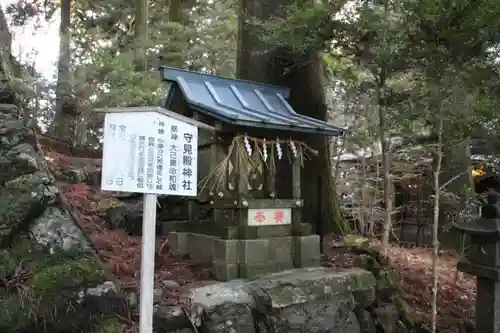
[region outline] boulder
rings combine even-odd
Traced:
[[[400,307],[391,303],[384,303],[374,298],[378,282],[373,273],[361,268],[344,269],[316,267],[287,270],[279,273],[268,274],[249,280],[237,280],[221,283],[215,283],[187,290],[184,295],[188,300],[184,306],[158,307],[155,316],[155,331],[160,332],[192,332],[196,331],[212,333],[227,332],[236,332],[255,333],[259,332],[280,333],[290,332],[305,333],[393,333],[412,332],[410,328],[402,324]]]

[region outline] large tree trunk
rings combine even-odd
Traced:
[[[294,55],[277,49],[266,49],[253,31],[250,21],[254,18],[265,20],[277,12],[281,6],[289,4],[291,0],[240,0],[241,10],[240,14],[237,74],[239,78],[283,86],[290,88],[291,92],[289,102],[297,112],[322,120],[327,120],[327,107],[325,101],[324,76],[322,56],[316,54],[298,58]],[[302,184],[302,192],[305,203],[302,216],[304,222],[312,223],[316,230],[321,234],[334,230],[337,203],[333,184],[329,144],[329,138],[315,135],[309,135],[303,138],[313,149],[318,150],[319,155],[306,162],[301,176]],[[290,184],[281,183],[277,180],[276,188],[290,188]],[[291,175],[287,177],[280,177],[281,180],[291,179]]]
[[[73,125],[71,114],[75,111],[68,107],[72,84],[70,72],[70,64],[71,60],[70,45],[71,36],[70,27],[71,0],[61,0],[61,19],[59,32],[60,34],[59,55],[58,62],[58,73],[56,89],[56,99],[55,114],[52,126],[52,132],[57,138],[64,139],[72,139],[71,135],[73,130]]]
[[[169,15],[169,21],[174,22],[180,24],[184,26],[188,24],[189,18],[185,11],[195,5],[194,1],[190,0],[170,0]],[[183,68],[185,63],[185,56],[181,50],[172,50],[174,54],[169,57],[168,65],[174,67],[179,68]],[[186,43],[189,43],[189,40],[186,40]]]
[[[136,64],[136,71],[141,72],[148,70],[147,52],[148,26],[148,0],[136,0],[135,32]]]

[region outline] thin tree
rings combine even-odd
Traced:
[[[431,333],[436,333],[437,317],[437,307],[438,287],[439,279],[438,268],[439,242],[438,238],[439,228],[440,202],[441,189],[440,182],[440,178],[443,156],[443,120],[440,116],[438,120],[437,132],[438,140],[436,146],[435,159],[436,157],[434,172],[434,191],[433,214],[433,226],[432,241],[433,245],[432,268],[433,283],[432,290],[432,300],[431,302],[432,310]]]

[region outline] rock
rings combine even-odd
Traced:
[[[19,177],[6,183],[0,192],[0,202],[3,202],[0,206],[0,245],[7,245],[19,233],[28,231],[30,224],[45,211],[45,207],[55,204],[58,199],[58,191],[55,187],[46,173],[38,171],[37,172]]]
[[[205,321],[202,325],[202,331],[214,333],[256,333],[256,329],[254,324],[254,320],[251,311],[252,309],[248,306],[244,304],[234,303],[224,303],[212,310],[209,315],[210,320]]]
[[[418,325],[417,321],[409,305],[400,297],[396,297],[398,298],[395,298],[393,303],[395,304],[398,310],[400,320],[404,327],[409,328],[417,327]]]
[[[397,324],[399,317],[399,313],[395,306],[391,304],[387,304],[376,308],[373,311],[376,321],[377,325],[381,328],[383,333],[397,333],[396,328],[397,328]]]
[[[66,182],[74,184],[84,183],[90,185],[100,185],[101,179],[101,168],[85,168],[79,169],[75,168],[63,171],[59,174],[57,178]]]
[[[112,229],[123,229],[130,235],[138,236],[142,235],[142,221],[143,217],[142,210],[142,202],[135,203],[127,204],[122,203],[113,207],[109,208],[106,213],[106,221],[108,222],[108,226]]]
[[[61,174],[62,178],[69,183],[76,184],[81,183],[85,183],[87,180],[87,176],[84,170],[80,169],[71,169],[67,170],[64,170]]]
[[[242,280],[235,280],[228,282],[208,285],[190,290],[187,294],[194,306],[190,307],[187,312],[193,323],[197,326],[201,326],[201,331],[212,332],[243,332],[252,333],[254,329],[254,321],[250,310],[255,307],[254,298]],[[203,320],[204,312],[210,320]]]
[[[405,302],[398,303],[396,296],[394,303],[384,303],[376,297],[375,291],[377,280],[372,272],[358,268],[340,270],[332,268],[316,267],[289,270],[277,273],[263,275],[250,280],[237,280],[191,288],[184,291],[184,296],[190,299],[184,309],[180,306],[169,307],[155,306],[155,332],[178,332],[184,329],[188,332],[193,332],[192,326],[196,326],[196,331],[207,333],[223,332],[274,333],[328,333],[332,332],[343,333],[411,333],[417,325],[409,326],[411,322],[405,319]],[[177,288],[177,284],[168,282],[173,288]]]
[[[52,253],[58,248],[68,251],[77,248],[83,249],[89,247],[89,245],[80,229],[76,226],[68,214],[55,207],[48,207],[40,217],[36,218],[31,226],[31,232],[36,242],[49,248]]]
[[[272,328],[277,332],[360,332],[360,328],[353,312],[355,304],[351,292],[356,288],[374,288],[374,278],[365,278],[371,274],[363,270],[337,270],[318,267],[314,268],[286,271],[282,273],[271,274],[250,284],[256,298],[259,313],[261,317],[265,317],[261,326]]]
[[[360,326],[360,333],[377,333],[376,327],[374,319],[371,314],[371,313],[365,310],[355,310],[355,314],[357,319]]]
[[[192,327],[191,323],[185,313],[181,306],[164,306],[160,305],[154,307],[154,330],[157,332],[177,332],[184,329],[188,329]]]
[[[374,289],[370,289],[366,290],[357,290],[353,291],[353,296],[357,307],[362,308],[367,308],[372,306],[375,302],[377,300],[376,293]]]
[[[36,150],[29,144],[24,143],[14,147],[1,155],[0,158],[0,167],[2,171],[0,175],[0,184],[4,184],[9,181],[26,174],[30,174],[40,169],[40,159]]]
[[[169,289],[173,290],[177,290],[181,288],[179,284],[175,281],[171,280],[165,280],[161,281],[162,286]]]
[[[35,147],[35,141],[34,134],[33,130],[26,127],[21,120],[6,119],[0,122],[0,150],[5,151],[9,150],[18,145],[22,143],[26,143],[31,144]]]
[[[377,282],[376,286],[377,298],[385,302],[391,302],[394,296],[397,295],[396,291],[398,290],[399,286],[400,277],[398,273],[394,268],[390,267],[385,267],[378,272]]]
[[[14,266],[10,266],[10,272],[4,272],[3,275],[12,278],[22,266],[22,272],[29,273],[26,280],[21,280],[24,287],[25,292],[29,292],[29,297],[23,296],[14,292],[2,296],[2,302],[0,302],[0,331],[7,333],[12,333],[21,331],[32,332],[45,329],[50,332],[79,331],[93,322],[88,320],[105,310],[92,305],[87,300],[90,295],[86,295],[82,298],[81,291],[105,282],[104,274],[102,268],[93,256],[81,251],[57,251],[51,255],[33,243],[27,238],[17,241],[16,246],[9,250],[2,250],[2,254],[8,253]],[[104,297],[99,297],[99,305],[105,304]],[[25,311],[28,307],[31,311]]]

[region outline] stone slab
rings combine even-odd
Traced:
[[[228,281],[239,278],[239,267],[237,263],[228,263],[224,261],[214,260],[212,264],[212,273],[215,279],[219,281]]]
[[[239,238],[244,239],[255,239],[264,238],[281,237],[292,236],[292,225],[280,225],[278,226],[261,226],[257,227],[247,226],[243,226],[239,227]]]
[[[239,259],[238,252],[239,254],[241,244],[240,240],[235,240],[213,239],[213,261],[219,261],[224,262],[228,264],[237,264]]]
[[[193,233],[188,233],[187,238],[187,251],[192,260],[199,263],[207,263],[212,262],[213,258],[214,248],[214,241],[218,237],[201,234]]]
[[[335,299],[339,295],[348,293],[349,295],[352,291],[369,290],[374,289],[376,281],[373,274],[363,269],[340,269],[320,267],[304,268],[292,269],[275,273],[259,276],[259,279],[248,283],[252,290],[262,298],[257,301],[265,303],[271,309],[278,309],[301,304],[316,300]]]
[[[294,263],[295,267],[309,267],[319,265],[321,256],[320,249],[320,235],[310,235],[308,236],[298,236],[294,237],[294,247],[293,245],[294,253]]]
[[[224,304],[225,303],[230,303],[247,305],[251,307],[255,307],[255,300],[249,289],[248,289],[244,280],[233,280],[228,282],[216,283],[196,288],[190,289],[185,295],[190,298],[192,302],[202,305],[205,311],[210,312],[215,308]]]
[[[265,263],[269,261],[269,239],[253,239],[249,240],[241,240],[240,244],[239,258],[238,263],[253,264]]]
[[[174,255],[178,255],[182,256],[188,254],[187,247],[187,243],[188,233],[182,232],[170,232],[167,237],[168,243],[169,244],[170,252]]]
[[[238,272],[240,278],[252,278],[266,274],[286,270],[293,269],[294,265],[292,260],[284,262],[276,262],[270,261],[263,263],[255,263],[251,264],[247,263],[242,263],[238,264]]]
[[[275,262],[293,262],[293,237],[277,237],[269,239],[269,249],[268,247],[269,252],[268,257],[270,261]]]

